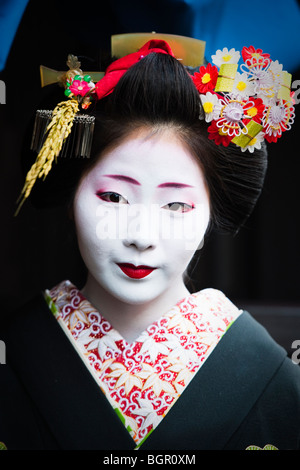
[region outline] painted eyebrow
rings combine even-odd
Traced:
[[[107,177],[121,181],[125,181],[132,184],[136,185],[140,185],[140,183],[136,180],[130,177],[123,175],[113,175],[109,174],[111,175],[102,175],[106,177]]]
[[[190,187],[188,188],[195,187],[190,185],[182,183],[176,182],[168,182],[160,184],[156,187],[161,188],[175,188],[179,189],[184,188]],[[106,177],[107,177],[121,181],[125,181],[132,184],[136,185],[140,185],[140,183],[136,180],[130,177],[123,175],[116,175],[111,174],[107,175],[102,175]]]
[[[187,184],[175,182],[165,182],[167,183],[163,183],[159,185],[158,184],[158,188],[168,188],[168,187],[180,189],[183,188],[190,188],[195,187]]]

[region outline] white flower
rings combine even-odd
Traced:
[[[279,63],[277,59],[276,61],[271,61],[268,71],[272,73],[275,81],[280,81],[281,77],[282,70],[283,68],[282,64]]]
[[[113,329],[112,329],[105,335],[100,338],[95,339],[91,342],[87,348],[87,350],[92,350],[98,348],[98,353],[101,359],[103,360],[106,354],[107,350],[110,350],[114,352],[119,350],[116,344],[116,341],[120,340],[120,337],[118,333]]]
[[[133,387],[135,386],[140,389],[141,389],[143,385],[141,379],[137,376],[130,373],[122,363],[116,363],[110,365],[111,372],[106,377],[113,377],[117,379],[115,385],[115,389],[121,387],[123,384],[125,388],[125,394],[128,395]]]
[[[218,67],[219,67],[223,64],[237,64],[240,58],[240,52],[232,48],[232,49],[228,50],[228,48],[223,48],[223,50],[217,50],[215,55],[212,55],[212,62]]]
[[[165,341],[157,341],[152,337],[146,334],[140,336],[139,341],[143,341],[143,344],[140,350],[140,355],[145,354],[145,357],[149,357],[152,362],[154,362],[157,360],[157,356],[160,354],[167,356],[169,355],[169,350],[172,350],[180,346],[179,340],[177,339],[175,335],[166,334],[164,335]]]
[[[141,430],[145,429],[150,426],[154,428],[158,425],[162,418],[159,417],[154,409],[152,404],[149,400],[138,398],[139,408],[136,408],[138,409],[132,411],[132,414],[143,416],[146,418],[141,427]]]
[[[181,394],[189,383],[193,377],[194,374],[189,370],[187,368],[183,368],[178,374],[175,381],[174,382],[174,387],[175,387],[178,394]],[[184,385],[183,385],[179,382],[184,382]]]
[[[249,108],[253,107],[253,103],[250,101],[245,102],[239,101],[233,96],[228,94],[227,96],[223,96],[220,100],[222,106],[222,110],[220,116],[217,122],[217,126],[221,129],[224,134],[226,133],[230,136],[239,136],[242,132],[244,135],[247,131],[246,127],[243,121],[245,114]]]
[[[77,343],[81,350],[85,351],[86,348],[91,341],[92,337],[91,336],[91,328],[93,327],[90,327],[86,329],[81,331],[77,337]]]
[[[191,333],[196,334],[197,330],[193,322],[180,313],[177,313],[171,317],[168,324],[168,327],[167,327],[169,331],[174,328],[178,328],[183,334]]]
[[[282,65],[277,61],[273,61],[266,63],[242,64],[241,69],[248,74],[248,78],[254,85],[254,92],[257,96],[257,98],[261,98],[266,105],[270,106],[273,104],[275,104],[278,91],[280,87],[282,70]]]
[[[73,311],[73,312],[69,317],[69,321],[70,329],[73,330],[76,326],[78,322],[86,323],[86,317],[83,311],[76,309],[78,310]]]
[[[247,73],[242,73],[237,72],[235,78],[233,85],[233,88],[231,94],[239,98],[246,98],[255,94],[254,85],[253,81],[249,81]]]
[[[220,113],[221,107],[218,97],[214,94],[208,91],[205,95],[201,93],[200,97],[204,112],[205,112],[205,118],[206,122],[210,122],[218,118]]]
[[[242,148],[241,149],[242,152],[245,152],[247,150],[251,152],[252,154],[254,151],[254,149],[261,149],[261,144],[264,140],[264,133],[262,132],[260,132],[252,139],[246,147]]]
[[[146,356],[149,356],[151,361],[154,362],[156,361],[158,354],[162,354],[166,356],[169,354],[169,350],[167,346],[166,347],[166,342],[157,342],[151,337],[147,336],[147,337],[143,343],[142,348],[141,346],[140,354],[142,354],[146,353]]]
[[[174,395],[175,391],[171,383],[161,379],[157,373],[153,373],[147,378],[145,382],[142,390],[146,390],[151,387],[152,391],[157,395],[155,396],[160,396],[161,392],[163,391],[170,395]]]
[[[263,115],[263,125],[265,129],[265,134],[272,136],[280,136],[282,133],[282,131],[290,130],[292,123],[293,125],[295,115],[294,111],[294,107],[288,103],[281,100],[275,104],[265,108]]]
[[[265,104],[272,105],[276,100],[277,95],[279,88],[278,80],[274,79],[274,75],[272,71],[266,70],[267,71],[262,71],[256,75],[255,89],[256,95],[257,93],[257,98],[261,98]]]

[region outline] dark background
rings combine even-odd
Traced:
[[[64,209],[37,210],[27,202],[18,216],[14,217],[16,202],[24,181],[20,161],[20,152],[23,136],[45,90],[40,89],[39,64],[59,70],[66,70],[65,62],[69,52],[79,56],[90,70],[102,70],[106,52],[110,52],[110,35],[127,32],[154,31],[191,36],[193,11],[186,1],[116,1],[96,2],[46,1],[30,0],[17,30],[5,67],[0,76],[6,85],[6,104],[0,106],[1,248],[1,315],[9,314],[42,289],[49,288],[66,277],[80,287],[84,277],[84,271]],[[250,219],[235,237],[213,233],[205,243],[196,272],[197,288],[213,287],[223,290],[228,297],[240,307],[248,309],[291,354],[291,343],[300,337],[300,287],[299,212],[300,197],[299,116],[291,131],[285,133],[278,143],[269,145],[269,166],[263,193]],[[259,27],[263,43],[264,33],[269,41],[282,34],[289,58],[293,49],[293,81],[299,80],[299,42],[290,41],[287,32],[289,25],[283,21],[286,30],[266,28],[258,13],[251,12],[253,23],[252,34],[256,35]],[[212,15],[211,2],[207,0],[207,12]],[[225,42],[221,47],[239,47]],[[277,8],[280,3],[271,2],[272,8]],[[257,39],[254,46],[264,48]],[[211,28],[217,28],[217,9],[216,22],[211,24]],[[209,40],[208,34],[198,39]]]

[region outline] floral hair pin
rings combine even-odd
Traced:
[[[282,70],[282,65],[275,61],[271,60],[269,54],[263,53],[261,49],[256,49],[251,46],[243,48],[241,53],[233,49],[218,50],[212,57],[212,62],[205,66],[201,66],[192,78],[199,93],[204,112],[200,117],[210,124],[208,128],[208,137],[218,145],[228,146],[231,142],[237,145],[242,151],[260,149],[262,141],[277,142],[284,132],[290,129],[294,121],[295,114],[291,92],[291,74]],[[238,72],[238,63],[242,54],[243,61]]]

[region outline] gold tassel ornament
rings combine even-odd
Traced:
[[[32,151],[37,151],[38,154],[35,162],[30,169],[26,176],[24,185],[20,195],[17,201],[19,205],[14,215],[17,215],[25,201],[29,196],[35,183],[38,178],[46,178],[52,167],[54,160],[67,153],[66,148],[71,147],[75,156],[89,157],[91,143],[94,127],[94,118],[88,114],[78,114],[80,108],[86,110],[90,105],[93,99],[93,93],[95,85],[90,74],[84,74],[80,67],[81,65],[76,56],[69,55],[67,62],[69,69],[67,72],[59,72],[51,71],[57,76],[57,80],[65,89],[64,94],[69,98],[64,101],[58,103],[53,112],[46,110],[41,110],[37,111],[36,116],[31,147]],[[70,134],[74,123],[75,135],[70,146],[70,139],[65,143]],[[74,140],[76,136],[77,144],[74,148]],[[41,73],[42,82],[43,84],[43,76]]]
[[[52,119],[47,128],[48,135],[39,153],[35,162],[27,174],[24,185],[18,200],[20,202],[15,215],[17,215],[26,199],[28,198],[35,183],[38,178],[46,177],[51,169],[54,159],[56,159],[59,154],[66,139],[70,134],[74,119],[79,109],[79,102],[75,99],[71,99],[59,103],[55,108],[52,115]]]

